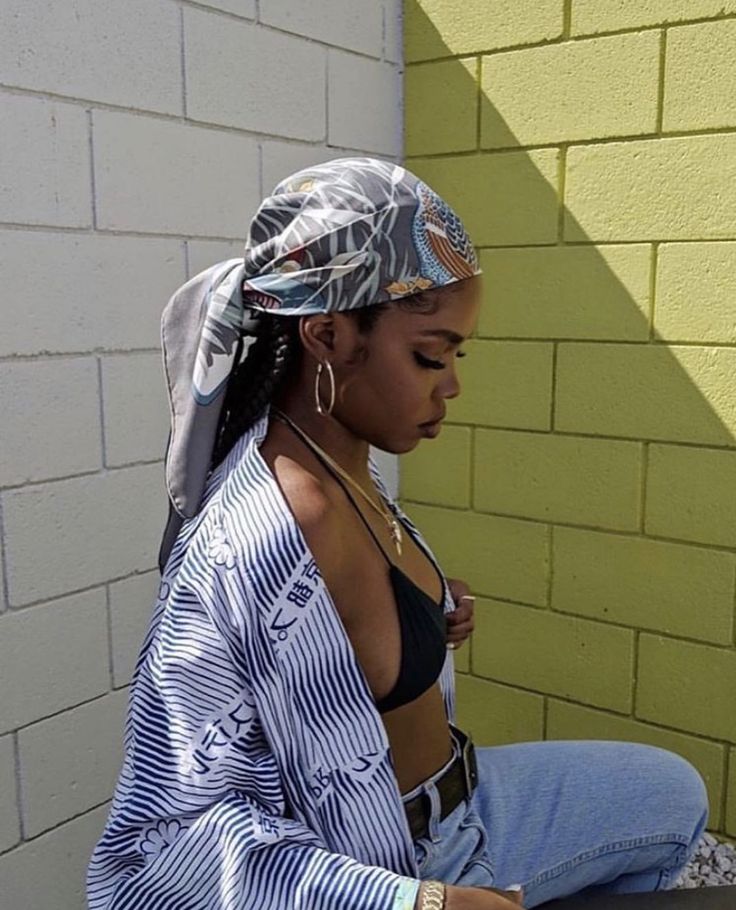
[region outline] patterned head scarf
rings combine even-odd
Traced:
[[[281,181],[261,204],[250,226],[243,258],[218,263],[193,278],[173,295],[162,315],[162,342],[171,413],[171,431],[166,457],[166,482],[172,513],[184,519],[197,513],[210,469],[218,423],[228,381],[241,343],[240,362],[257,336],[264,312],[298,316],[354,309],[404,297],[426,289],[440,287],[480,273],[476,253],[458,216],[429,186],[400,165],[366,157],[337,159],[304,169]]]

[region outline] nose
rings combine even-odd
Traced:
[[[454,364],[443,379],[441,386],[442,399],[449,399],[458,397],[461,391],[461,387]]]

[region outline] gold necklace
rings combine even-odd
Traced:
[[[273,406],[272,411],[275,416],[291,427],[304,442],[315,452],[344,480],[357,490],[368,503],[385,521],[390,531],[392,541],[400,557],[402,553],[402,536],[400,523],[388,510],[379,506],[357,481],[320,447],[311,437],[283,412]]]

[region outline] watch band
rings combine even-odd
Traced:
[[[445,903],[445,885],[441,882],[433,880],[422,881],[422,898],[419,910],[443,910]]]

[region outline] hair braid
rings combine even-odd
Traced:
[[[270,401],[285,375],[297,349],[297,320],[290,317],[269,316],[262,333],[258,336],[244,361],[234,368],[229,380],[218,427],[217,439],[212,460],[212,467],[216,466],[226,457],[237,441],[258,419]]]

